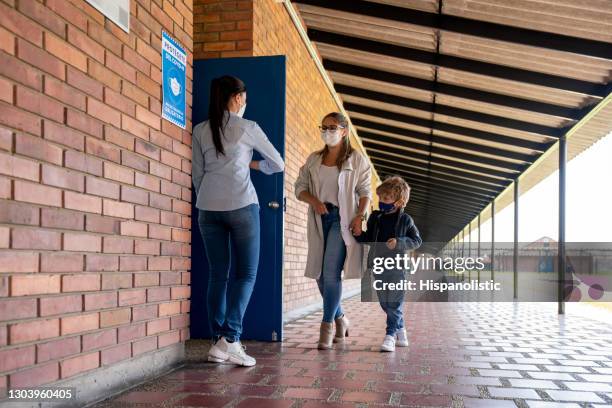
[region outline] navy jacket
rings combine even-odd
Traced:
[[[419,248],[422,244],[422,240],[419,232],[411,216],[401,210],[395,226],[395,238],[397,242],[395,250],[389,250],[383,242],[371,249],[368,258],[368,264],[370,264],[373,256],[387,256]],[[368,243],[379,242],[378,238],[379,222],[383,213],[376,209],[369,217],[367,221],[367,230],[362,232],[360,236],[355,236],[356,240],[361,243]]]

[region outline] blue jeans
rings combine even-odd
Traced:
[[[404,328],[403,310],[404,296],[404,290],[377,290],[377,294],[379,301],[381,307],[387,316],[386,321],[386,334],[393,336],[397,333],[396,332]],[[404,271],[393,270],[395,271],[385,270],[382,274],[374,276],[374,279],[379,279],[384,283],[398,283],[405,278]]]
[[[324,241],[324,251],[322,269],[321,274],[317,282],[319,290],[323,298],[323,322],[331,323],[337,318],[341,317],[343,313],[340,303],[342,291],[342,285],[341,274],[346,256],[346,247],[341,234],[340,223],[339,208],[328,204],[328,214],[321,215],[322,221]]]
[[[211,211],[199,210],[198,221],[209,265],[209,277],[207,295],[208,316],[211,333],[216,341],[221,335],[230,341],[238,341],[242,331],[242,320],[251,296],[257,275],[260,247],[260,229],[259,206],[255,203],[239,209],[228,211]],[[232,255],[231,253],[232,241],[236,252],[233,257],[235,264],[235,277],[229,285],[229,275]]]

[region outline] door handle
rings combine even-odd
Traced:
[[[277,209],[281,206],[280,205],[277,201],[271,201],[268,203],[268,207],[273,209]]]

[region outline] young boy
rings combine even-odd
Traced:
[[[422,240],[412,218],[402,210],[409,201],[410,186],[400,177],[394,176],[385,180],[376,190],[379,200],[379,210],[372,213],[367,222],[367,230],[355,236],[356,240],[361,243],[370,243],[370,252],[368,258],[368,266],[372,266],[374,257],[392,257],[420,247]],[[380,351],[394,351],[396,346],[408,346],[407,334],[404,325],[402,308],[404,299],[404,292],[400,290],[377,290],[379,302],[387,317],[386,335]],[[387,283],[397,283],[405,278],[405,270],[385,270],[373,277]]]

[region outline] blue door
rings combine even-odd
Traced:
[[[226,74],[235,76],[243,80],[247,88],[247,106],[244,117],[257,122],[266,134],[271,142],[284,158],[285,144],[285,56],[272,56],[270,57],[255,57],[212,59],[194,61],[193,102],[193,126],[207,119],[210,84],[212,79]],[[277,173],[270,176],[251,170],[251,178],[257,191],[260,207],[261,229],[261,249],[258,273],[254,290],[244,318],[242,338],[246,340],[278,341],[282,340],[282,289],[284,197],[284,173]],[[207,316],[206,297],[208,278],[208,264],[197,221],[196,197],[192,195],[192,215],[191,338],[209,338],[210,334]],[[261,159],[256,152],[254,160]],[[202,192],[207,195],[215,192]]]

